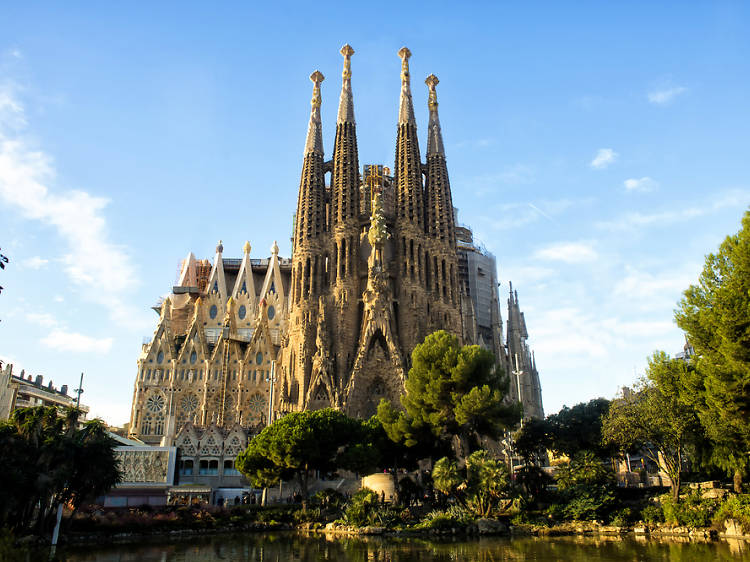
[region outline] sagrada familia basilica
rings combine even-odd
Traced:
[[[354,50],[345,44],[342,84],[332,158],[325,159],[321,120],[321,85],[325,77],[317,71],[312,74],[313,92],[293,232],[291,258],[281,258],[275,242],[269,258],[251,259],[251,245],[245,242],[241,259],[224,258],[221,241],[212,262],[196,259],[191,252],[184,261],[178,283],[158,308],[160,315],[153,338],[143,346],[138,363],[130,426],[130,434],[148,443],[177,443],[185,453],[217,452],[223,438],[233,438],[239,452],[247,436],[283,413],[332,406],[357,417],[371,416],[382,398],[398,403],[410,365],[411,350],[429,334],[442,328],[456,335],[462,343],[482,345],[492,351],[511,382],[510,400],[522,402],[526,417],[543,417],[539,378],[516,293],[510,288],[505,335],[501,318],[495,257],[474,243],[471,231],[456,221],[438,112],[436,75],[426,77],[429,117],[425,161],[420,151],[412,97],[408,48],[401,48],[401,86],[394,171],[379,164],[360,167],[351,80],[351,60]],[[212,443],[198,443],[204,434]]]

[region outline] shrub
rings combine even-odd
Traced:
[[[627,507],[616,511],[611,514],[610,519],[610,524],[616,526],[622,527],[627,526],[631,524],[633,520],[633,513],[632,509]]]
[[[376,492],[368,488],[363,488],[353,495],[345,509],[343,517],[344,521],[351,525],[358,526],[363,526],[371,524],[371,518],[374,511],[379,507],[380,499]]]
[[[641,518],[645,523],[652,524],[664,523],[664,514],[661,505],[657,504],[651,504],[644,507],[641,511]]]
[[[666,524],[693,527],[705,527],[709,526],[716,511],[719,506],[719,502],[714,499],[701,499],[700,492],[696,491],[681,498],[681,502],[675,502],[670,495],[661,496],[660,500]]]
[[[418,528],[443,530],[453,528],[464,528],[475,521],[476,515],[461,506],[451,506],[444,510],[434,510],[427,513],[422,520],[415,526]]]
[[[727,519],[733,519],[739,522],[744,532],[750,532],[750,495],[745,494],[728,497],[716,511],[713,518],[713,523],[722,529]]]

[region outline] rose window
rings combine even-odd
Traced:
[[[188,395],[181,400],[181,407],[184,411],[188,412],[192,412],[196,410],[198,406],[198,400],[196,396],[192,395]]]
[[[165,403],[164,397],[160,394],[155,394],[148,397],[146,404],[146,409],[150,412],[156,413],[160,412],[164,409]]]
[[[266,404],[266,399],[257,393],[249,399],[249,410],[255,414],[262,413],[265,408]]]

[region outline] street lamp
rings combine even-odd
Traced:
[[[275,371],[276,361],[272,359],[270,372],[267,381],[269,384],[269,399],[267,421],[267,426],[271,425],[273,421],[273,411],[274,389],[276,378],[276,369]],[[262,492],[261,505],[266,507],[268,504],[268,488],[264,487]],[[281,497],[281,479],[280,481],[279,497]]]

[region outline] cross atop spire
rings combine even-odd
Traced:
[[[311,104],[311,113],[304,153],[306,155],[314,152],[323,155],[322,132],[322,128],[320,111],[321,103],[321,93],[320,86],[324,78],[323,74],[317,70],[310,75],[310,80],[314,83]]]
[[[435,87],[439,83],[439,79],[434,74],[430,74],[425,81],[429,89],[428,105],[429,109],[428,140],[427,151],[427,155],[438,154],[445,157],[444,147],[438,113],[438,107],[437,96]]]
[[[415,120],[410,85],[409,60],[411,53],[407,47],[402,47],[397,53],[402,60],[401,79],[401,90],[399,116],[399,125],[404,123],[415,124]]]
[[[342,74],[342,87],[337,119],[337,123],[341,123],[346,122],[355,123],[353,103],[353,98],[351,88],[351,57],[355,51],[349,44],[345,44],[340,51],[344,58],[344,64]]]

